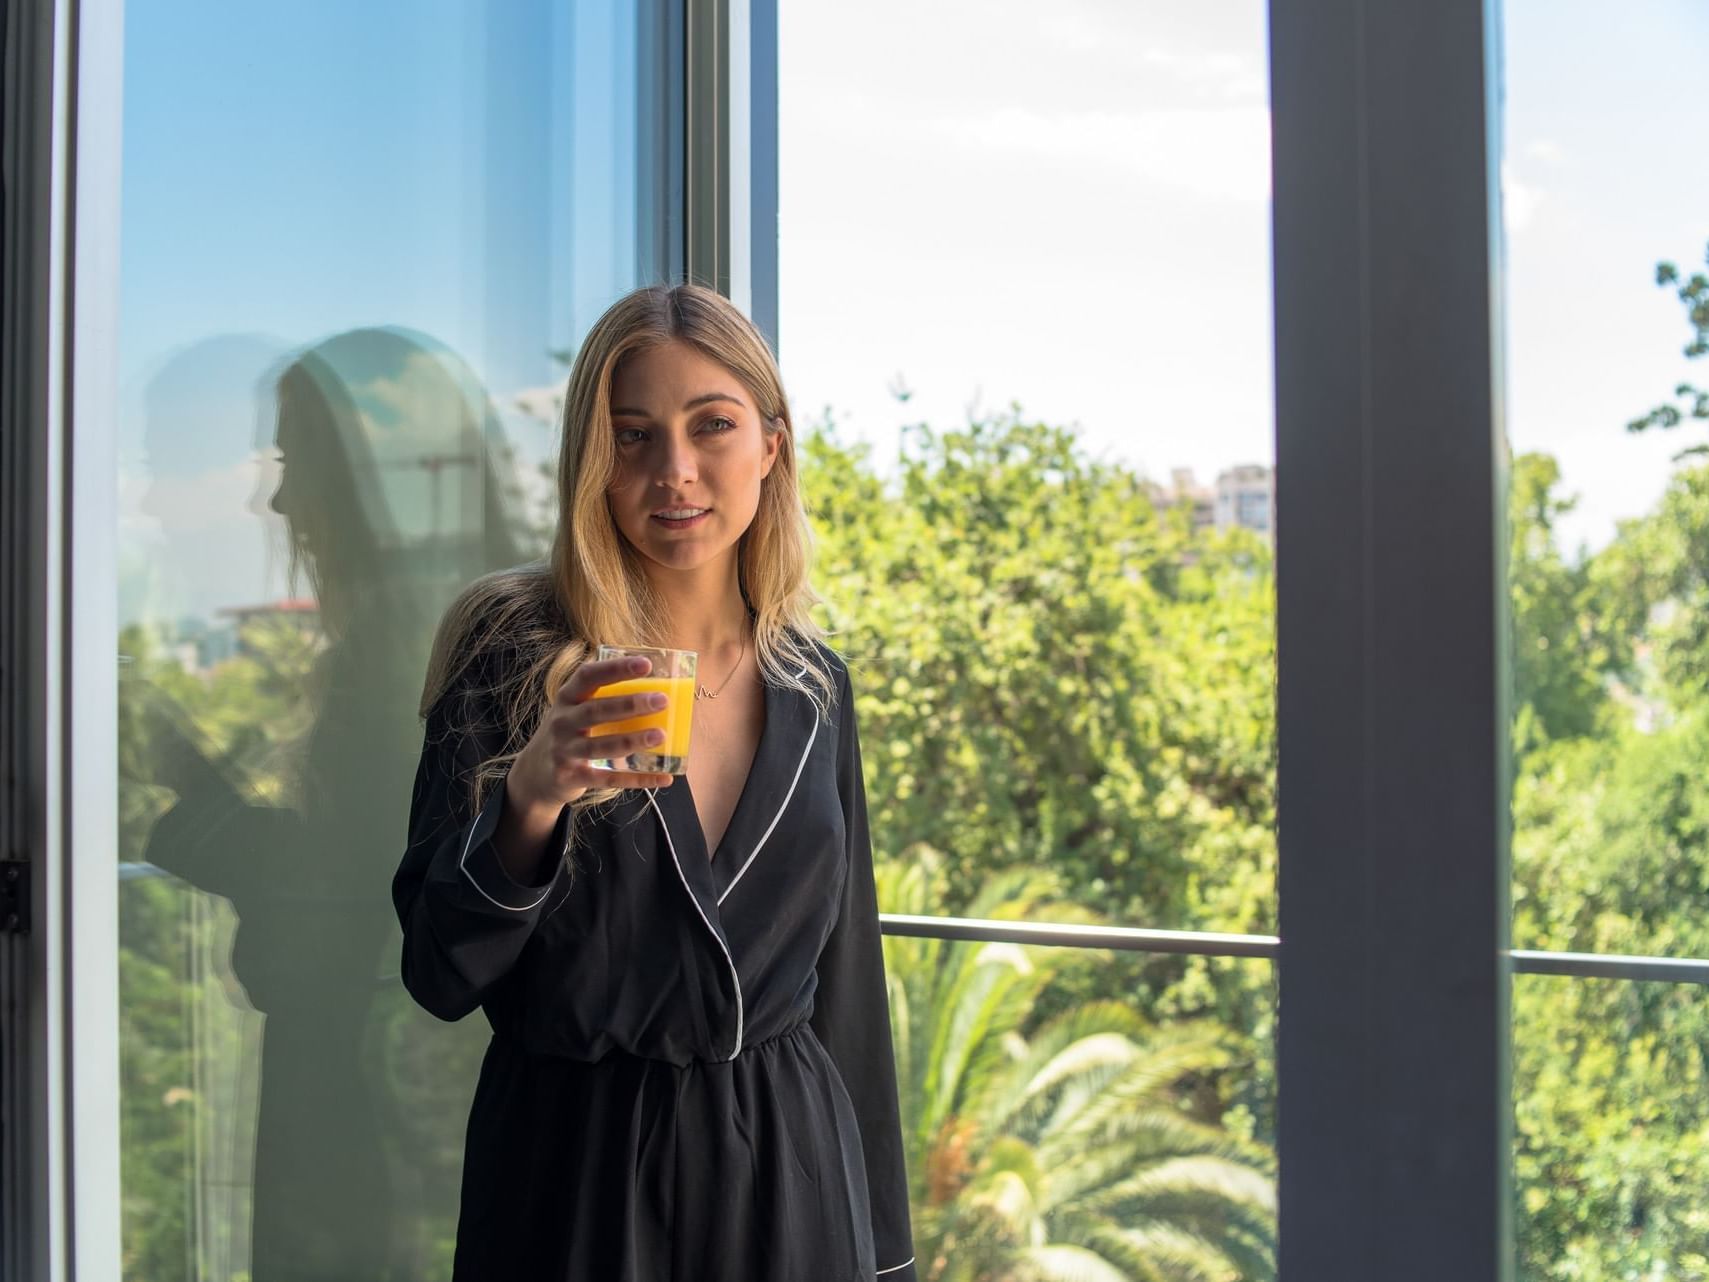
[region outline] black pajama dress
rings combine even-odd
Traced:
[[[495,711],[468,675],[430,714],[412,802],[408,848],[393,884],[404,935],[403,979],[416,1001],[451,1021],[482,1007],[493,1031],[469,1117],[454,1282],[915,1282],[908,1199],[858,740],[846,667],[823,649],[838,695],[829,719],[804,694],[767,682],[764,727],[750,774],[716,853],[709,858],[686,778],[658,791],[632,790],[578,828],[573,848],[541,885],[518,885],[503,872],[492,843],[505,792],[495,784],[478,814],[469,803],[469,775],[503,740]],[[489,679],[491,659],[471,665]]]

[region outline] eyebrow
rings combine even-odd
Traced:
[[[690,400],[683,406],[686,411],[712,402],[727,402],[739,406],[746,406],[739,397],[729,393],[716,391],[703,394]],[[613,416],[628,416],[642,418],[651,417],[645,410],[625,407],[615,407],[610,411]]]

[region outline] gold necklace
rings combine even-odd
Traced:
[[[737,664],[733,667],[731,672],[715,691],[709,691],[702,685],[698,685],[695,696],[697,700],[702,698],[709,699],[716,698],[728,685],[735,674],[740,668],[746,653],[747,639],[744,635],[742,651],[739,655]]]

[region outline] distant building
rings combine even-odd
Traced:
[[[193,674],[205,673],[236,654],[238,644],[236,624],[226,620],[210,620],[194,616],[184,616],[161,630],[159,640],[165,652],[186,672]]]
[[[319,603],[311,598],[293,598],[255,605],[222,608],[219,613],[222,617],[231,620],[235,654],[245,652],[242,635],[245,625],[259,621],[276,621],[293,625],[304,633],[316,633],[321,629]]]
[[[1170,506],[1191,508],[1191,528],[1196,532],[1216,527],[1216,496],[1212,491],[1200,485],[1191,469],[1177,468],[1171,472],[1171,488],[1165,499]]]
[[[1160,506],[1190,507],[1193,531],[1246,529],[1273,541],[1274,519],[1274,471],[1262,465],[1246,464],[1226,469],[1218,474],[1214,487],[1201,486],[1191,469],[1177,468],[1172,471],[1170,487],[1166,491],[1159,487],[1154,491]]]
[[[291,598],[257,605],[226,607],[219,610],[220,616],[235,620],[238,625],[259,619],[289,619],[308,631],[318,627],[319,603],[311,598]]]
[[[1243,528],[1273,539],[1274,525],[1274,471],[1262,465],[1246,464],[1224,470],[1217,478],[1215,489],[1215,525],[1217,529]]]

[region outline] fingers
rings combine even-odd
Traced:
[[[635,754],[658,750],[666,738],[659,726],[635,724],[662,712],[670,702],[664,694],[652,690],[595,698],[597,690],[647,674],[652,665],[645,657],[633,656],[585,663],[562,685],[547,716],[541,747],[547,749],[556,786],[564,795],[594,789],[662,788],[672,785],[675,777],[665,773],[595,768],[592,761],[624,762]]]
[[[585,662],[575,671],[559,690],[556,699],[559,704],[581,703],[603,686],[645,675],[651,668],[651,662],[643,656],[635,656]]]
[[[665,788],[674,783],[675,776],[666,773],[625,770],[611,770],[592,766],[585,760],[580,760],[563,772],[572,782],[576,792],[603,789]]]
[[[590,699],[575,704],[563,713],[566,723],[578,731],[585,731],[594,727],[620,724],[656,714],[668,705],[667,696],[653,692]]]
[[[658,728],[626,733],[574,738],[560,743],[553,757],[558,784],[566,791],[596,788],[665,787],[673,777],[661,772],[614,770],[593,766],[594,761],[625,762],[634,755],[656,751],[662,746],[665,736]]]
[[[620,759],[631,754],[658,750],[664,742],[664,733],[656,729],[648,729],[634,732],[604,735],[579,739],[569,750],[569,755],[582,759],[609,760]]]

